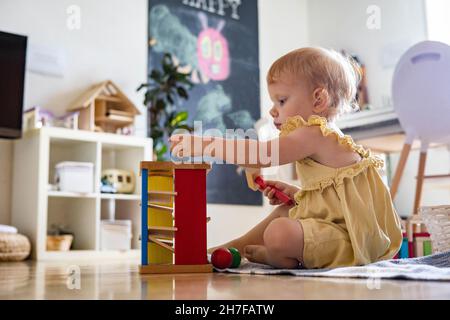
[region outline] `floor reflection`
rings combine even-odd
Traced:
[[[450,299],[450,287],[447,282],[406,281],[398,280],[382,280],[375,286],[366,279],[347,279],[305,278],[282,275],[277,276],[226,274],[222,273],[200,274],[181,274],[139,275],[137,261],[123,262],[93,262],[89,261],[76,263],[62,262],[27,262],[0,263],[0,299],[148,299],[152,300],[169,299],[192,299],[196,300],[215,299],[253,299],[257,300],[278,299],[440,299]]]

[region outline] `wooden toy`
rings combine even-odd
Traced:
[[[135,177],[133,172],[131,171],[116,169],[106,169],[101,172],[102,179],[102,183],[104,183],[112,186],[115,192],[112,193],[121,193],[130,194],[134,192],[135,186]]]
[[[241,256],[239,252],[236,248],[231,247],[227,249],[231,252],[233,258],[231,268],[236,268],[240,266],[241,260]]]
[[[430,242],[430,234],[425,232],[421,232],[423,233],[414,233],[414,253],[415,257],[419,257],[427,255],[432,253],[425,254],[425,248],[429,246],[425,244]]]
[[[415,214],[405,220],[402,220],[403,238],[402,244],[399,253],[399,258],[411,258],[424,256],[432,254],[432,246],[430,234],[429,234],[421,215]]]
[[[232,268],[236,268],[240,266],[241,260],[241,256],[239,252],[236,248],[231,247],[229,248],[219,248],[214,251],[211,256],[211,262],[215,268],[220,269]]]
[[[426,237],[423,242],[423,252],[424,256],[427,256],[432,254],[433,253],[432,242],[430,237]]]
[[[403,258],[407,258],[409,257],[409,253],[408,238],[406,232],[403,233],[403,238],[400,250],[398,254],[398,258],[403,259]]]
[[[107,80],[93,86],[75,101],[69,111],[79,111],[78,128],[83,130],[115,133],[124,128],[128,127],[134,123],[134,116],[141,114],[138,109],[124,93],[120,90],[118,86],[111,81]]]
[[[218,269],[223,269],[230,268],[233,264],[233,255],[231,251],[229,249],[225,248],[219,248],[215,250],[214,251],[211,256],[211,261],[214,267]]]
[[[247,168],[246,172],[245,170],[246,174],[247,181],[249,188],[255,191],[257,191],[259,188],[264,189],[268,186],[260,175],[259,171],[257,170],[248,170]],[[269,186],[273,189],[275,189],[275,197],[279,200],[288,205],[292,205],[293,203],[292,199],[287,195],[273,186]]]
[[[207,262],[207,251],[206,224],[208,220],[206,214],[206,171],[211,168],[209,164],[176,164],[172,162],[158,162],[150,161],[141,163],[142,193],[142,222],[141,239],[142,251],[140,273],[189,273],[212,272],[212,265]]]

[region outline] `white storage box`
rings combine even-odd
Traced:
[[[59,191],[73,192],[88,193],[92,193],[94,190],[94,164],[87,162],[61,162],[56,165],[55,182],[57,185]]]
[[[130,250],[131,248],[132,231],[131,230],[131,220],[101,220],[101,229],[100,233],[101,241],[101,250]]]

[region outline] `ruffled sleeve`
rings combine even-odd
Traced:
[[[335,136],[339,144],[347,147],[356,152],[363,158],[371,158],[371,151],[368,149],[366,149],[362,146],[355,143],[351,136],[347,135],[342,135],[338,132],[329,126],[326,118],[320,116],[314,115],[310,116],[307,122],[299,115],[293,117],[289,117],[284,124],[280,127],[280,137],[287,135],[296,129],[305,126],[319,126],[322,133],[325,137],[331,135]],[[378,157],[373,157],[372,164],[379,168],[384,166],[383,160]]]

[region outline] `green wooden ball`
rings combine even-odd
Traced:
[[[232,263],[231,268],[236,268],[240,266],[241,258],[241,256],[239,252],[236,248],[232,247],[228,248],[228,249],[232,255]]]

